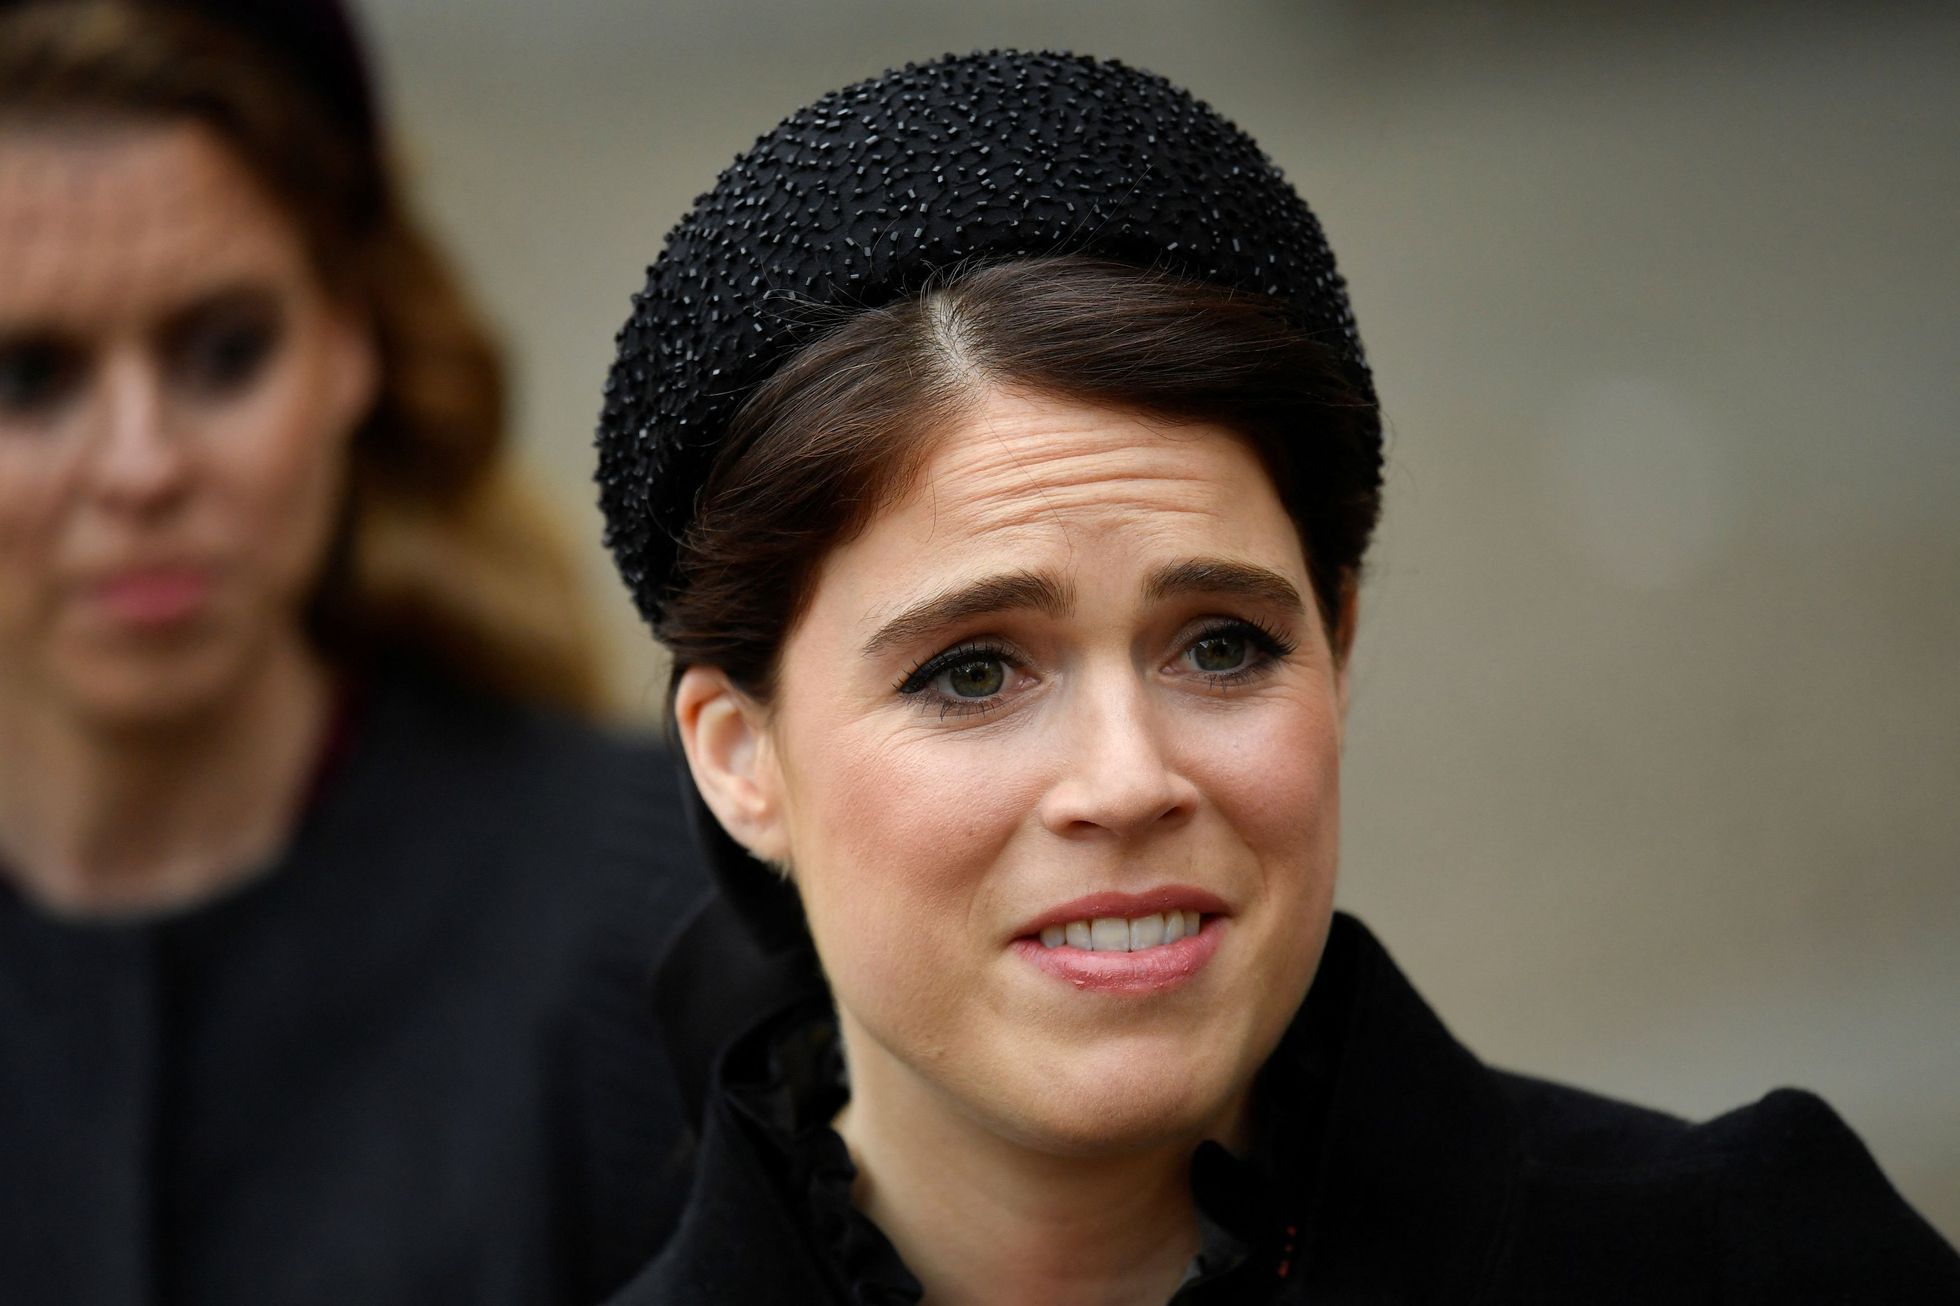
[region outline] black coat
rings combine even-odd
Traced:
[[[1960,1303],[1960,1259],[1893,1191],[1853,1132],[1817,1097],[1786,1089],[1702,1125],[1485,1066],[1453,1039],[1362,925],[1339,916],[1308,999],[1262,1078],[1259,1144],[1244,1162],[1207,1143],[1193,1160],[1205,1249],[1175,1303],[1511,1303],[1638,1304]],[[676,1239],[611,1306],[893,1304],[916,1300],[916,1284],[870,1221],[847,1207],[851,1163],[827,1122],[844,1093],[830,1073],[798,1072],[822,1006],[780,1011],[730,1048],[711,1091],[695,1189]]]
[[[410,674],[377,685],[282,864],[221,899],[178,914],[122,925],[54,920],[0,884],[0,1302],[10,1306],[401,1306],[587,1303],[610,1293],[660,1245],[685,1192],[682,1113],[645,997],[645,973],[674,920],[703,892],[669,760],[659,750]]]

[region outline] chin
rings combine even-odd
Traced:
[[[169,728],[191,722],[218,702],[242,676],[244,657],[237,641],[211,635],[145,647],[93,649],[64,660],[53,674],[74,714],[100,729],[140,731]]]
[[[1235,1121],[1242,1094],[1219,1061],[1164,1057],[1110,1057],[1111,1064],[1087,1067],[1024,1087],[1018,1118],[1004,1131],[1032,1149],[1060,1156],[1091,1157],[1133,1153],[1171,1144],[1192,1145],[1207,1137],[1224,1137]]]

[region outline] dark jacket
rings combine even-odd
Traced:
[[[1177,1306],[1219,1303],[1585,1303],[1724,1303],[1960,1303],[1960,1258],[1895,1194],[1853,1132],[1817,1097],[1785,1089],[1703,1125],[1487,1067],[1453,1039],[1362,925],[1338,916],[1309,998],[1262,1076],[1256,1147],[1243,1161],[1208,1143],[1193,1158],[1204,1249],[1174,1299]],[[612,1306],[894,1304],[917,1300],[917,1286],[875,1226],[849,1206],[850,1160],[826,1121],[843,1100],[822,1003],[781,1010],[730,1048],[711,1091],[695,1187],[677,1237]]]
[[[0,1302],[10,1306],[406,1306],[589,1303],[616,1289],[660,1245],[685,1192],[682,1113],[647,1004],[645,975],[672,922],[703,892],[669,760],[660,750],[409,673],[378,683],[282,862],[223,898],[177,914],[121,924],[62,921],[36,910],[0,882]]]

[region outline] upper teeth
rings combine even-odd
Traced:
[[[1172,910],[1133,918],[1102,917],[1043,927],[1040,935],[1042,944],[1049,948],[1064,946],[1095,951],[1134,951],[1176,942],[1187,935],[1195,935],[1200,930],[1201,916],[1198,911]]]

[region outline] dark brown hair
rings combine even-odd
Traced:
[[[1380,461],[1371,405],[1344,376],[1334,351],[1292,327],[1274,300],[1129,266],[1074,256],[998,263],[952,272],[914,298],[846,316],[816,337],[757,390],[737,413],[682,547],[677,584],[656,632],[674,655],[676,676],[689,665],[712,665],[759,702],[771,699],[780,647],[807,604],[820,560],[913,485],[932,448],[932,440],[992,386],[1108,404],[1178,421],[1215,423],[1242,435],[1260,456],[1302,537],[1320,614],[1331,630],[1355,582],[1380,506]]]
[[[506,388],[501,353],[478,312],[408,208],[374,142],[299,83],[279,60],[229,29],[167,4],[60,0],[0,11],[0,112],[8,122],[191,120],[214,130],[297,228],[323,286],[369,326],[379,361],[379,394],[353,443],[349,499],[308,619],[316,641],[343,663],[379,650],[409,648],[430,657],[451,673],[513,695],[596,712],[605,696],[594,622],[581,597],[570,553],[547,513],[510,465],[506,427]]]

